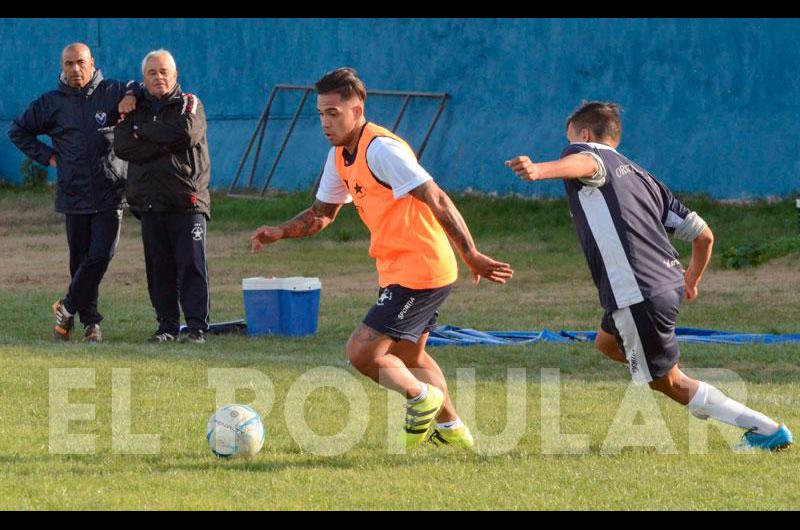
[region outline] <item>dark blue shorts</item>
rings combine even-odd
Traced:
[[[643,302],[611,312],[605,312],[601,325],[603,330],[614,335],[621,350],[625,352],[633,381],[642,384],[664,377],[678,361],[680,354],[675,329],[681,301],[683,297],[684,289],[680,288],[654,296]]]
[[[452,285],[439,288],[420,290],[409,289],[399,285],[390,285],[385,288],[379,289],[379,296],[377,301],[364,318],[363,323],[374,330],[390,337],[396,341],[405,340],[416,343],[422,335],[429,332],[436,326],[438,317],[438,310],[449,294],[451,290]]]

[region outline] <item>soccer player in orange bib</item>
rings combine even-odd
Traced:
[[[309,237],[333,222],[341,206],[352,201],[371,235],[369,254],[376,260],[380,290],[377,302],[349,338],[346,349],[350,362],[359,371],[385,387],[403,394],[408,399],[404,432],[406,448],[427,439],[433,443],[469,447],[473,445],[472,434],[459,418],[449,397],[445,378],[438,364],[425,350],[426,340],[436,323],[439,309],[457,278],[457,265],[450,241],[455,245],[477,284],[481,277],[503,284],[514,275],[511,267],[479,252],[463,218],[449,197],[419,164],[413,151],[406,142],[386,129],[365,120],[366,89],[353,68],[339,68],[323,76],[316,84],[318,110],[324,135],[334,147],[329,152],[316,198],[312,206],[280,226],[262,226],[251,237],[253,253],[281,239]]]

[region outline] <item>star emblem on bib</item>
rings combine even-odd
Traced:
[[[356,182],[353,189],[355,194],[358,198],[363,198],[365,195],[364,189],[360,184]]]

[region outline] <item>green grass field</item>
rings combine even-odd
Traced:
[[[423,447],[402,455],[391,453],[387,421],[398,409],[384,390],[346,366],[344,342],[376,298],[374,265],[367,255],[366,232],[349,206],[331,228],[311,240],[282,242],[255,257],[249,253],[249,234],[258,225],[283,220],[308,204],[308,195],[292,195],[260,202],[214,197],[208,240],[213,320],[243,318],[241,278],[252,276],[318,275],[323,284],[319,335],[306,339],[213,337],[203,346],[144,344],[156,323],[147,295],[138,222],[126,213],[121,243],[100,291],[106,341],[100,345],[58,344],[49,340],[50,304],[63,293],[69,278],[63,219],[52,212],[50,194],[4,190],[0,195],[0,466],[0,509],[800,509],[800,453],[796,449],[774,454],[733,452],[728,444],[734,429],[708,428],[708,444],[696,447],[689,432],[703,424],[660,395],[650,400],[661,413],[638,445],[607,455],[618,430],[611,429],[626,400],[629,380],[626,369],[607,361],[588,344],[430,349],[449,377],[457,405],[470,402],[467,380],[455,377],[459,369],[475,370],[475,401],[469,424],[477,432],[475,452]],[[487,330],[595,329],[602,314],[564,202],[461,196],[455,198],[483,251],[513,264],[517,275],[507,286],[471,286],[462,265],[461,279],[441,312],[440,322]],[[797,252],[794,205],[788,201],[734,206],[697,199],[687,201],[707,219],[717,234],[716,253],[697,302],[684,308],[680,325],[761,332],[798,333],[800,324],[800,256]],[[800,349],[796,346],[712,346],[683,344],[683,367],[691,374],[714,368],[730,378],[716,383],[723,389],[746,386],[747,404],[783,421],[800,434]],[[362,387],[370,405],[366,430],[344,454],[320,455],[291,436],[299,418],[287,412],[287,394],[310,369],[334,366]],[[204,438],[206,421],[216,407],[216,391],[209,387],[209,369],[254,369],[275,386],[271,410],[261,410],[268,433],[264,450],[251,461],[221,461],[211,454]],[[94,405],[94,419],[69,421],[69,435],[94,435],[93,454],[54,454],[50,449],[64,441],[63,433],[51,438],[51,377],[62,368],[84,368],[94,375],[94,387],[68,391],[69,403]],[[330,387],[312,391],[302,406],[304,421],[319,436],[332,436],[344,429],[351,411],[348,397]],[[112,439],[112,420],[127,409],[112,389],[112,375],[130,369],[130,432],[159,436],[159,454],[120,454]],[[584,436],[586,450],[581,454],[561,454],[553,448],[554,420],[563,434]],[[543,385],[542,370],[559,370],[560,408],[554,409],[552,384]],[[752,257],[757,266],[736,269],[722,258],[726,255]],[[253,389],[239,389],[235,400],[247,403],[259,397]],[[509,388],[507,370],[524,370],[525,378]],[[638,414],[629,431],[643,430],[650,420]],[[689,246],[679,245],[686,264]]]

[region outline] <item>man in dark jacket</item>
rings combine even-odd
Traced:
[[[203,343],[208,324],[210,298],[205,250],[206,221],[210,213],[209,179],[210,165],[206,135],[206,121],[203,106],[196,96],[182,92],[177,82],[177,71],[174,59],[166,50],[157,50],[147,55],[142,64],[145,92],[138,100],[135,111],[128,115],[115,129],[114,150],[120,158],[129,161],[127,195],[131,211],[142,220],[142,233],[149,293],[158,321],[158,330],[150,337],[149,342],[172,342],[178,337],[180,316],[179,303],[183,310],[188,330],[183,340],[196,343]]]
[[[90,49],[85,44],[75,43],[62,50],[61,63],[62,69],[57,90],[45,93],[31,104],[25,112],[13,122],[9,130],[10,139],[27,156],[40,164],[57,167],[56,211],[65,214],[67,237],[69,245],[71,282],[65,297],[52,305],[56,320],[52,335],[58,340],[70,340],[75,316],[76,312],[85,328],[84,339],[95,343],[102,339],[99,323],[104,319],[98,311],[98,295],[99,285],[115,252],[121,224],[125,182],[125,164],[112,155],[107,129],[119,119],[118,107],[131,109],[139,85],[104,79],[100,70],[95,69]],[[37,139],[38,135],[48,135],[52,141],[52,148]]]

